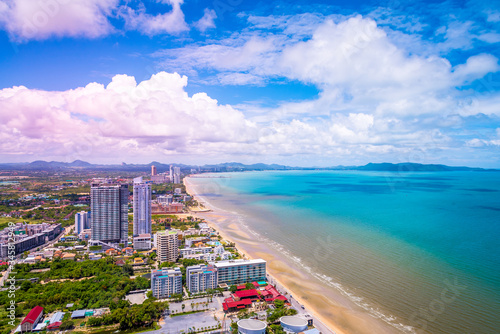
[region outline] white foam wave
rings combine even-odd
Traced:
[[[263,236],[249,227],[242,214],[237,214],[239,226],[243,227],[246,231],[255,237],[258,241],[265,242],[277,251],[294,262],[298,266],[314,277],[330,287],[334,288],[348,298],[358,306],[362,308],[374,317],[382,320],[392,326],[405,333],[416,333],[414,328],[411,326],[403,324],[397,321],[397,317],[393,315],[388,315],[381,311],[379,308],[375,307],[367,302],[361,297],[354,294],[341,284],[337,282],[335,282],[333,278],[324,274],[316,272],[309,266],[304,263],[303,259],[295,255],[291,254],[289,250],[277,242],[269,239]]]
[[[255,231],[249,227],[245,220],[246,216],[241,213],[222,209],[217,207],[203,198],[212,210],[216,211],[229,213],[235,217],[238,221],[238,226],[244,229],[248,233],[252,235],[257,241],[265,243],[269,245],[283,255],[290,259],[298,266],[314,277],[328,286],[334,288],[358,306],[365,310],[370,315],[383,321],[397,329],[405,333],[416,333],[414,327],[398,322],[398,318],[392,315],[388,315],[383,312],[377,307],[375,307],[367,302],[361,297],[354,294],[341,284],[337,282],[335,282],[333,278],[324,274],[316,272],[313,268],[305,264],[303,260],[299,257],[290,253],[290,251],[282,245],[275,241],[271,240]],[[199,197],[203,196],[197,195]]]

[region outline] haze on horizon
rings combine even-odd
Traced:
[[[362,165],[371,162],[409,162],[500,168],[500,9],[489,1],[439,1],[416,3],[408,1],[298,1],[250,2],[239,0],[196,1],[168,0],[135,1],[105,0],[0,0],[0,162],[24,162],[38,160],[71,162],[78,159],[95,163],[148,163],[152,161],[199,164],[235,161],[249,164],[258,162],[303,166]]]

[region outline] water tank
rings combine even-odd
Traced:
[[[308,324],[307,320],[297,316],[284,316],[279,319],[281,320],[280,321],[281,325],[285,331],[296,333],[303,332],[301,331],[307,330],[308,326]]]
[[[238,333],[245,334],[265,334],[266,328],[267,326],[265,322],[259,320],[251,319],[244,319],[237,322],[238,328]]]

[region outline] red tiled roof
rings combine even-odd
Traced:
[[[59,321],[57,322],[55,322],[47,326],[47,329],[55,329],[59,328],[59,326],[63,323]]]
[[[27,316],[25,317],[21,323],[22,324],[28,322],[32,324],[34,324],[37,319],[42,312],[43,312],[43,308],[40,306],[36,306],[32,309],[31,309]]]
[[[236,296],[240,298],[251,297],[258,296],[258,294],[257,290],[253,289],[249,290],[245,290],[237,291],[233,294]]]
[[[271,302],[277,299],[284,300],[282,301],[286,302],[288,301],[286,297],[282,296],[276,289],[274,286],[270,285],[269,285],[265,287],[265,291],[262,292],[262,294],[265,298],[266,303],[267,302]]]
[[[246,287],[246,285],[238,285],[237,288],[237,290],[244,290]]]
[[[274,298],[280,295],[280,294],[276,289],[274,286],[270,285],[269,285],[265,287],[265,290],[272,294]]]
[[[243,308],[247,306],[252,304],[252,301],[248,299],[247,300],[235,301],[226,299],[223,305],[224,310],[226,311],[230,308]]]
[[[255,285],[253,286],[257,288],[258,286],[259,288],[259,284],[256,282],[252,282],[253,285]]]

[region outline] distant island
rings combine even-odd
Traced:
[[[194,165],[190,165],[174,163],[170,164],[161,163],[156,161],[146,164],[129,164],[125,163],[117,164],[94,164],[80,160],[76,160],[72,162],[65,162],[36,160],[37,161],[21,163],[0,163],[0,169],[5,170],[44,170],[48,171],[67,170],[85,170],[108,171],[121,171],[140,172],[149,171],[153,165],[160,171],[167,171],[171,167],[179,167],[185,171],[200,172],[223,172],[246,171],[285,170],[349,170],[372,171],[412,172],[467,171],[499,171],[499,169],[488,169],[475,167],[457,166],[450,166],[439,164],[424,164],[407,162],[405,163],[371,163],[361,166],[342,166],[320,167],[298,167],[275,164],[266,164],[262,163],[250,164],[246,164],[235,162],[231,162],[216,164]]]

